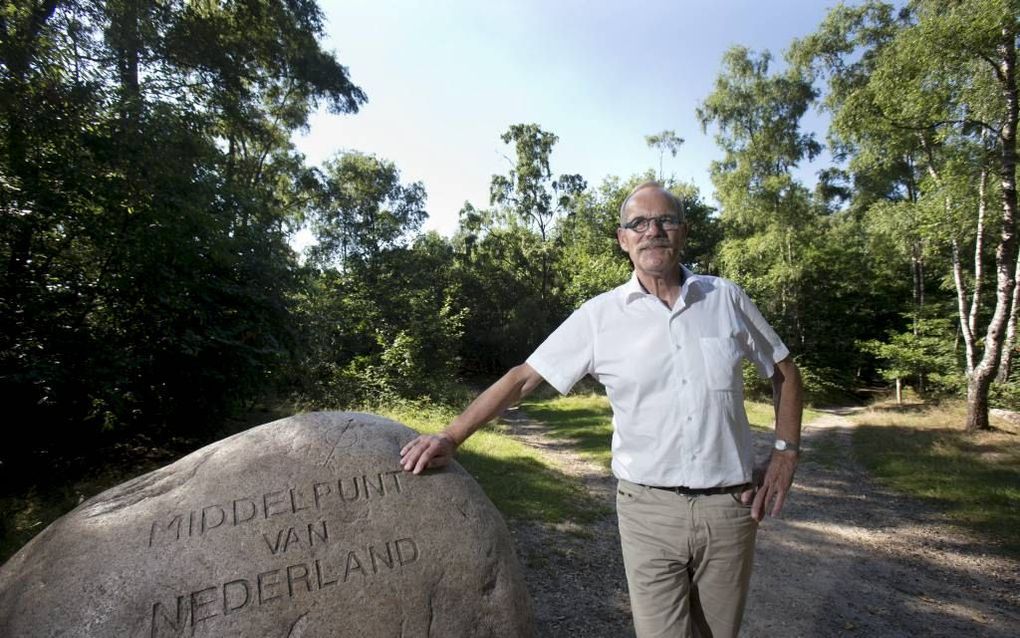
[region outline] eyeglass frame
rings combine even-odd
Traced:
[[[664,215],[656,217],[647,217],[639,216],[619,226],[624,229],[631,230],[638,233],[644,233],[654,224],[660,227],[665,231],[672,231],[677,230],[683,225],[684,221],[683,217],[679,215]]]

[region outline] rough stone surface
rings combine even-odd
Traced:
[[[504,521],[472,478],[457,465],[417,477],[401,472],[397,452],[415,433],[401,425],[369,414],[316,412],[269,423],[207,446],[171,465],[104,492],[52,524],[0,569],[0,636],[227,636],[308,637],[531,636],[534,632],[530,603]]]

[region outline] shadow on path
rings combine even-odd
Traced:
[[[804,427],[804,453],[794,487],[781,519],[767,519],[759,529],[754,573],[741,637],[778,637],[879,636],[883,638],[922,636],[978,636],[1012,638],[1020,625],[1020,564],[995,554],[995,549],[947,524],[926,504],[876,486],[852,457],[852,408],[833,409]],[[582,482],[607,508],[607,515],[583,526],[567,522],[554,525],[510,521],[535,605],[540,636],[577,636],[615,638],[633,636],[614,509],[615,481],[604,467],[580,458],[568,439],[547,437],[547,426],[517,409],[504,416],[512,435],[541,450],[565,474]],[[773,440],[773,433],[754,431],[757,457],[766,458]]]
[[[992,548],[950,526],[924,504],[876,486],[852,457],[852,423],[835,410],[805,427],[803,457],[792,494],[781,519],[769,519],[760,526],[752,588],[741,636],[984,636],[1002,638],[1016,636],[1020,620],[1020,564],[994,554]],[[771,435],[755,433],[760,454],[767,453]],[[822,461],[811,460],[817,450]]]
[[[509,522],[534,606],[538,636],[545,637],[625,638],[634,637],[615,513],[615,480],[607,469],[578,455],[568,439],[553,438],[547,435],[550,427],[519,409],[511,409],[502,415],[501,421],[515,438],[540,450],[559,471],[582,484],[591,496],[604,506],[604,513],[592,522],[581,525],[571,521],[548,524],[515,520]]]

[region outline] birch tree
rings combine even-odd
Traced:
[[[1016,272],[1016,138],[1017,116],[1016,55],[1019,9],[1017,0],[916,0],[900,11],[883,2],[870,2],[855,8],[840,6],[831,12],[817,33],[794,45],[794,58],[829,80],[828,106],[833,110],[835,135],[872,152],[894,157],[906,155],[924,173],[916,201],[930,211],[939,211],[943,221],[923,229],[929,239],[944,239],[948,244],[959,326],[965,349],[968,409],[967,430],[988,428],[988,392],[999,365],[1013,303]],[[995,275],[994,302],[983,302],[984,260],[991,259]],[[993,216],[990,196],[994,191],[997,198]],[[998,175],[998,185],[991,185],[991,175]]]

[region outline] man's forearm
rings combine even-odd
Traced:
[[[776,415],[776,437],[799,446],[802,414],[802,386],[799,373],[792,359],[788,358],[776,364],[775,372],[773,377],[774,400]],[[760,522],[766,514],[779,515],[783,507],[787,493],[790,489],[798,462],[797,452],[772,450],[766,471],[752,503],[751,517]]]
[[[459,415],[453,420],[443,433],[459,446],[480,427],[500,414],[507,408],[522,399],[541,383],[542,378],[529,364],[525,363],[513,368],[480,395]]]
[[[441,435],[420,435],[405,445],[400,452],[400,462],[404,470],[419,474],[429,468],[443,467],[451,461],[457,447],[465,441],[474,431],[499,414],[510,405],[524,397],[542,382],[542,378],[529,364],[525,363],[513,368],[472,402],[464,412],[454,419]]]
[[[788,358],[776,364],[775,374],[773,378],[774,398],[776,417],[776,436],[786,441],[799,445],[800,440],[803,402],[803,393],[801,377],[797,368],[792,359]]]

